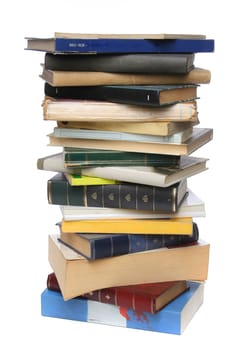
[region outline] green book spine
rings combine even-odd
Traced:
[[[163,188],[155,186],[150,186],[127,183],[104,185],[82,186],[71,186],[68,181],[62,173],[58,173],[48,181],[47,191],[48,193],[48,200],[49,204],[81,206],[90,207],[123,208],[124,209],[149,210],[163,212],[176,212],[186,192],[186,181],[177,183],[169,187]]]
[[[156,154],[152,154],[132,152],[114,151],[108,150],[90,149],[82,150],[84,149],[70,148],[64,147],[63,155],[64,157],[64,163],[65,167],[74,167],[109,166],[157,166],[166,167],[179,165],[180,156],[170,155]]]

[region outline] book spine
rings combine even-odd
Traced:
[[[210,52],[214,52],[214,40],[210,39],[195,39],[189,40],[185,39],[167,40],[155,40],[133,39],[90,39],[68,38],[55,38],[55,52],[63,52],[88,53],[160,53],[181,53]]]
[[[94,166],[115,166],[113,165],[122,166],[127,166],[131,165],[140,166],[161,166],[165,167],[174,166],[178,165],[180,160],[180,156],[173,155],[153,154],[140,153],[136,152],[109,151],[99,150],[93,150],[90,152],[80,151],[74,148],[73,150],[65,147],[63,152],[64,160],[64,164],[66,167],[77,166],[87,167]]]
[[[50,70],[75,71],[97,71],[119,73],[139,73],[143,74],[147,73],[154,74],[161,73],[172,74],[184,74],[188,72],[193,68],[194,58],[194,54],[126,54],[102,55],[95,56],[91,55],[87,56],[77,55],[56,55],[46,52],[44,64],[45,68]]]
[[[163,188],[161,187],[143,185],[129,184],[117,184],[85,186],[71,186],[66,178],[57,178],[48,180],[47,193],[49,204],[82,206],[91,207],[99,207],[116,208],[129,209],[146,210],[170,212],[175,212],[178,206],[177,199],[177,191],[173,189],[176,188],[177,184],[173,186]]]

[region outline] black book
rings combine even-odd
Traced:
[[[194,54],[116,54],[80,55],[66,55],[46,53],[44,63],[45,69],[63,71],[93,71],[125,73],[162,74],[186,74],[194,68]]]
[[[71,99],[94,100],[128,104],[151,106],[160,106],[193,100],[197,98],[197,89],[198,85],[193,84],[189,85],[113,85],[91,86],[74,86],[54,87],[47,83],[45,83],[44,91],[46,96],[58,99]]]

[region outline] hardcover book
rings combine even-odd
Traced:
[[[195,122],[145,122],[147,123],[139,122],[133,122],[135,123],[127,122],[120,122],[122,123],[114,122],[107,122],[109,123],[101,122],[67,122],[57,121],[57,126],[64,128],[76,128],[112,131],[134,133],[138,134],[153,135],[168,136],[181,131],[187,128],[192,127],[199,124],[199,119]]]
[[[85,167],[82,168],[78,167],[73,167],[71,168],[65,167],[62,153],[58,153],[50,156],[43,157],[38,159],[37,164],[38,169],[42,170],[66,173],[75,173],[89,176],[100,177],[113,180],[138,184],[142,184],[151,186],[168,187],[184,179],[195,175],[207,170],[206,164],[208,159],[188,156],[181,156],[179,166],[162,167],[142,166],[128,166],[130,167],[122,166],[115,166]]]
[[[93,260],[138,252],[143,251],[162,248],[163,247],[169,247],[180,246],[192,243],[197,242],[199,237],[199,233],[197,224],[193,223],[192,235],[148,235],[144,234],[140,235],[128,234],[96,234],[74,233],[67,233],[60,230],[59,240],[66,245],[88,259]],[[94,220],[92,224],[95,224]]]
[[[194,68],[194,62],[195,54],[158,54],[160,53],[152,54],[134,54],[130,53],[126,54],[113,54],[104,55],[106,54],[90,55],[57,55],[46,52],[44,62],[45,69],[63,71],[95,71],[108,72],[131,73],[154,74],[160,73],[161,74],[186,74]]]
[[[132,310],[104,303],[81,298],[76,298],[64,301],[60,292],[46,289],[41,293],[41,312],[42,316],[56,318],[107,325],[122,327],[140,330],[158,332],[178,335],[182,334],[202,304],[204,297],[204,283],[194,282],[188,281],[188,285],[189,289],[176,298],[155,314],[149,313],[137,313]]]
[[[194,193],[189,189],[183,200],[180,205],[176,213],[165,213],[161,212],[159,213],[150,211],[142,210],[132,210],[128,209],[108,208],[90,207],[78,206],[60,206],[62,216],[65,221],[82,220],[109,219],[131,219],[135,218],[140,219],[147,218],[156,219],[160,218],[177,217],[205,217],[205,205],[203,201]]]
[[[127,309],[131,309],[139,313],[147,312],[154,314],[157,312],[170,302],[189,289],[188,282],[186,281],[171,281],[167,282],[155,283],[129,286],[116,287],[98,290],[82,295],[86,299],[119,306]],[[50,273],[47,278],[47,288],[50,290],[61,291],[58,282],[54,273]]]
[[[47,195],[49,204],[62,205],[76,205],[89,207],[120,208],[126,209],[149,210],[167,212],[176,212],[182,201],[187,191],[187,180],[185,179],[168,187],[147,186],[133,183],[122,183],[86,186],[74,186],[70,185],[66,177],[63,173],[58,173],[47,181]]]
[[[65,176],[71,186],[90,186],[97,185],[116,184],[120,182],[114,180],[97,177],[86,176],[82,175],[77,175],[73,174],[73,175],[66,173],[65,172]]]
[[[54,138],[55,137],[78,139],[82,139],[103,140],[109,140],[114,141],[112,140],[120,141],[139,142],[149,143],[147,142],[156,143],[175,143],[179,144],[184,142],[191,137],[193,132],[193,128],[191,127],[169,136],[149,135],[144,135],[132,133],[121,132],[98,130],[79,129],[67,128],[55,127],[53,131]]]
[[[54,87],[45,82],[45,96],[57,99],[75,99],[108,101],[118,103],[137,105],[151,106],[155,107],[160,106],[164,106],[180,102],[190,101],[197,99],[197,85],[191,84],[193,85],[128,85],[82,86],[58,87]]]
[[[177,155],[179,156],[184,155],[189,155],[212,140],[213,136],[213,129],[209,128],[205,128],[195,127],[190,138],[185,141],[181,143],[157,142],[140,142],[134,141],[112,140],[97,140],[91,139],[65,138],[57,137],[52,133],[48,135],[49,139],[49,145],[52,146],[66,147],[83,148],[102,149],[123,151],[128,152],[135,152],[164,154]]]
[[[152,154],[133,152],[127,152],[110,150],[74,148],[64,147],[63,152],[64,166],[68,168],[84,167],[111,166],[157,166],[164,167],[175,166],[179,166],[180,160],[180,156],[167,155],[157,154]]]
[[[188,102],[181,102],[171,105],[163,107],[149,107],[124,104],[103,101],[85,100],[55,100],[45,97],[43,104],[43,114],[45,120],[66,121],[104,122],[119,122],[123,121],[140,122],[171,121],[175,121],[179,122],[186,121],[191,121],[195,122],[197,119],[197,105],[196,101]]]
[[[27,38],[27,49],[32,50],[36,50],[54,53],[86,53],[90,54],[129,53],[185,53],[208,52],[214,52],[214,39],[204,39],[202,35],[201,38],[189,37],[182,38],[172,35],[172,40],[170,35],[161,37],[161,35],[145,35],[143,34],[135,36],[124,34],[124,36],[117,34],[113,37],[106,34],[96,34],[96,36],[89,34],[83,35],[83,34],[63,33],[55,33],[53,38]]]
[[[60,242],[57,235],[49,235],[48,256],[51,267],[56,276],[64,299],[67,300],[98,289],[128,285],[183,280],[191,280],[202,281],[207,280],[209,255],[209,244],[199,240],[197,244],[182,247],[164,248],[151,250],[107,258],[90,261]]]
[[[63,232],[74,233],[87,233],[120,234],[162,234],[191,235],[193,230],[193,221],[191,217],[177,218],[153,219],[124,219],[110,220],[108,219],[86,220],[66,221],[62,218],[61,225],[61,229]]]
[[[47,82],[51,85],[56,87],[71,86],[117,85],[156,85],[163,84],[161,85],[170,84],[206,84],[210,83],[211,77],[211,73],[209,70],[197,67],[193,69],[188,73],[184,74],[146,74],[120,73],[98,72],[62,71],[45,69],[43,66],[42,68],[42,72],[40,76],[43,80]]]

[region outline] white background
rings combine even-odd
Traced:
[[[8,1],[1,9],[1,148],[1,255],[0,317],[2,321],[0,343],[1,349],[40,349],[44,348],[67,349],[85,347],[99,349],[116,349],[130,347],[137,349],[146,348],[171,347],[175,349],[193,349],[199,346],[203,349],[214,345],[231,344],[232,286],[232,175],[230,169],[232,156],[231,127],[233,115],[231,107],[232,91],[232,12],[230,8],[230,1],[212,2],[208,1],[129,1],[87,1],[29,1]],[[189,187],[205,201],[207,217],[195,221],[199,224],[201,237],[211,243],[209,277],[206,284],[204,304],[195,316],[182,336],[176,336],[46,318],[40,316],[40,294],[45,287],[47,275],[50,271],[47,259],[47,236],[56,232],[55,223],[60,220],[60,210],[47,204],[46,185],[48,178],[54,174],[37,170],[36,163],[38,158],[58,151],[47,146],[47,135],[54,126],[53,122],[43,121],[41,104],[43,97],[43,83],[39,76],[44,53],[25,51],[26,43],[24,36],[52,37],[55,31],[93,33],[193,33],[204,34],[211,39],[215,39],[216,47],[215,53],[196,54],[195,65],[212,71],[211,83],[200,87],[198,105],[201,126],[214,128],[214,140],[194,154],[208,158],[209,170],[190,179]]]

